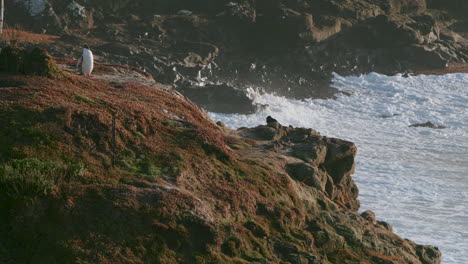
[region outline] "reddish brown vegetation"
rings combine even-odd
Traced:
[[[50,263],[249,263],[256,261],[271,263],[306,263],[310,260],[325,263],[338,259],[344,263],[354,263],[358,260],[386,259],[371,252],[388,251],[394,255],[403,254],[406,261],[418,259],[409,249],[415,245],[396,237],[378,235],[390,233],[369,223],[354,212],[340,209],[325,193],[294,180],[285,171],[285,156],[266,149],[254,140],[241,137],[236,133],[216,125],[197,107],[175,92],[165,92],[136,83],[116,83],[68,74],[66,77],[54,80],[46,77],[0,74],[0,163],[14,159],[31,158],[83,163],[87,171],[81,179],[60,184],[54,193],[29,200],[0,200],[0,237],[5,238],[0,245],[0,252],[6,252],[2,257],[16,263],[29,263],[39,260]],[[112,123],[114,117],[116,125],[116,145],[112,144]],[[358,239],[366,233],[367,244]],[[384,249],[370,245],[385,243]],[[361,250],[370,247],[370,251]]]
[[[54,42],[61,37],[58,36],[45,34],[38,34],[23,30],[19,28],[12,27],[12,28],[5,28],[1,37],[2,38],[7,41],[12,42],[20,43],[43,44],[49,44]]]

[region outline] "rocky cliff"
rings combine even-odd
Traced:
[[[370,210],[358,215],[358,191],[352,178],[357,150],[353,143],[324,136],[314,129],[285,127],[269,116],[265,125],[233,131],[211,121],[204,112],[171,87],[162,85],[146,73],[127,66],[98,63],[93,79],[78,76],[69,70],[75,62],[60,58],[60,74],[47,77],[0,72],[0,263],[416,263],[440,263],[441,252],[436,247],[419,245],[393,234],[390,224],[378,221]],[[46,55],[46,67],[57,67]],[[27,65],[30,61],[26,58],[21,65]]]

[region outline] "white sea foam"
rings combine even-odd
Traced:
[[[209,113],[213,120],[222,121],[232,128],[257,126],[265,123],[266,116],[271,115],[283,124],[317,129],[324,135],[346,139],[356,143],[358,147],[357,167],[354,177],[360,190],[361,210],[372,209],[376,214],[378,219],[384,220],[392,224],[396,233],[420,244],[428,244],[438,246],[443,251],[443,263],[452,264],[467,263],[468,259],[468,74],[450,74],[442,76],[416,76],[405,78],[400,75],[394,76],[386,76],[372,73],[364,76],[352,77],[334,76],[333,85],[340,90],[348,92],[351,96],[341,95],[335,100],[294,100],[267,94],[254,96],[256,103],[269,105],[264,111],[251,115],[232,115]],[[446,126],[446,129],[410,128],[409,125],[428,121]]]

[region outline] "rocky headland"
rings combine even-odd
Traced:
[[[357,150],[352,142],[326,137],[313,129],[283,126],[270,116],[262,126],[233,130],[210,120],[202,108],[223,113],[252,113],[264,107],[253,103],[243,90],[252,86],[293,98],[332,97],[336,92],[329,84],[333,73],[358,74],[374,71],[387,74],[404,73],[444,72],[448,69],[467,70],[466,3],[462,1],[387,0],[237,1],[140,0],[66,1],[44,0],[17,0],[6,2],[7,23],[20,25],[25,31],[12,27],[7,29],[0,56],[0,263],[363,263],[440,263],[441,253],[436,247],[416,244],[393,233],[391,225],[377,219],[372,211],[359,212],[358,190],[352,178]],[[90,45],[98,62],[92,79],[77,75],[74,70],[83,43]]]
[[[15,53],[5,48],[0,55],[0,67],[4,69],[15,60],[21,70],[28,64],[40,65],[29,75],[4,71],[0,73],[0,241],[1,263],[425,263],[440,263],[441,252],[436,247],[419,245],[393,234],[391,225],[378,220],[370,210],[359,215],[358,190],[352,178],[357,150],[353,143],[320,135],[318,131],[308,128],[285,127],[269,116],[265,125],[233,131],[210,120],[202,110],[173,88],[156,82],[150,75],[135,68],[109,64],[98,64],[93,78],[78,76],[71,70],[74,63],[61,58],[57,66],[45,50],[37,49],[31,53],[43,56],[25,56],[14,57],[27,52],[17,48]]]

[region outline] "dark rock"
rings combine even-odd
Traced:
[[[442,125],[432,124],[434,123],[427,121],[429,122],[423,123],[415,124],[408,126],[411,127],[424,127],[436,129],[443,129],[447,128],[446,126]]]
[[[433,264],[438,263],[436,260],[441,258],[441,254],[440,250],[436,247],[430,246],[425,246],[420,245],[416,246],[416,251],[420,259],[423,264]]]
[[[256,105],[253,100],[248,97],[244,92],[226,84],[214,85],[216,84],[209,84],[204,86],[187,86],[178,88],[181,92],[191,100],[205,108],[208,111],[222,113],[230,113],[251,114],[256,112],[261,106]]]
[[[356,146],[351,142],[337,139],[333,138],[326,138],[325,141],[327,144],[327,150],[326,159],[324,163],[324,166],[328,173],[333,179],[336,184],[340,184],[344,179],[348,177],[354,172],[355,166],[354,160],[357,152]]]

